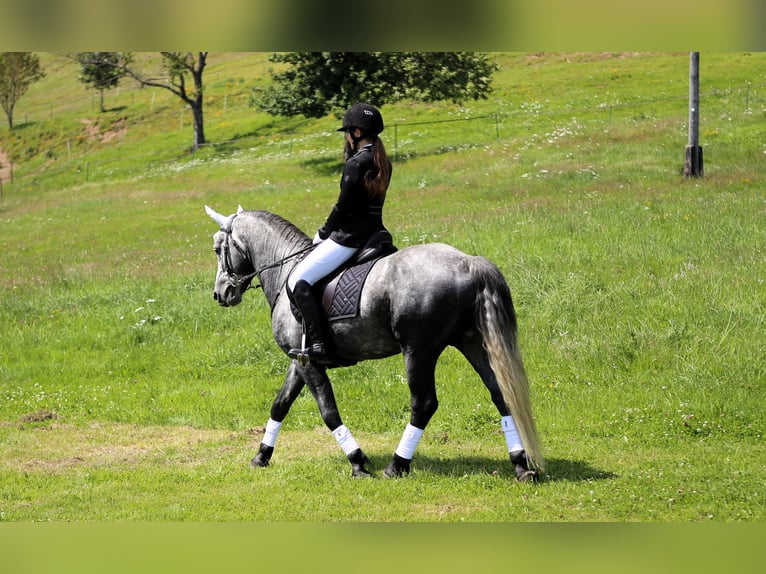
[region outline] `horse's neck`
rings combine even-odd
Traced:
[[[261,286],[269,303],[273,307],[292,270],[300,259],[300,257],[289,257],[311,245],[309,238],[288,222],[265,212],[253,212],[248,219],[248,227],[245,231],[250,247],[252,259],[256,269],[274,265],[274,267],[264,270],[260,275]]]

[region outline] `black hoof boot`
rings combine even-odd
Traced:
[[[539,478],[537,471],[529,468],[529,463],[525,451],[523,450],[511,454],[510,457],[511,462],[514,466],[517,482],[537,482]]]
[[[366,469],[365,465],[369,463],[369,459],[363,452],[361,449],[357,449],[350,453],[347,457],[352,466],[352,476],[356,478],[364,478],[374,476]]]
[[[411,459],[406,459],[394,454],[391,461],[384,471],[384,476],[391,478],[398,478],[410,473]]]
[[[255,468],[260,467],[269,467],[269,462],[274,450],[274,448],[261,443],[260,446],[259,451],[251,461],[251,467]]]

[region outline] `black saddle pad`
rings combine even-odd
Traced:
[[[314,287],[315,295],[322,301],[322,305],[329,321],[353,318],[359,314],[359,304],[364,283],[371,269],[382,257],[381,256],[347,268],[325,280],[321,281]],[[302,317],[299,310],[295,304],[291,302],[291,310],[296,320],[301,321]]]
[[[327,285],[322,292],[322,301],[329,320],[337,320],[357,317],[359,310],[359,303],[363,287],[370,270],[379,259],[377,258],[349,268],[345,270]]]

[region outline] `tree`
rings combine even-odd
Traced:
[[[254,90],[252,101],[256,107],[273,115],[291,116],[299,114],[315,118],[346,108],[360,101],[367,101],[379,106],[405,99],[411,99],[429,102],[447,100],[458,103],[468,99],[486,98],[491,90],[491,75],[498,67],[483,54],[468,52],[291,52],[270,55],[270,61],[288,65],[287,69],[272,74],[274,84],[264,89]]]
[[[7,116],[9,130],[13,130],[13,112],[16,104],[32,83],[42,78],[45,74],[40,65],[39,58],[35,54],[26,52],[1,52],[0,57],[0,102]]]
[[[169,77],[165,78],[149,78],[132,67],[130,61],[123,60],[117,65],[127,75],[131,77],[144,86],[155,87],[169,90],[190,106],[193,115],[194,127],[194,137],[193,150],[206,143],[204,132],[203,109],[203,74],[206,63],[208,52],[198,52],[196,55],[190,52],[161,52],[164,67]],[[187,86],[187,76],[191,77],[194,86]]]
[[[80,52],[75,56],[80,66],[80,81],[100,91],[100,111],[104,113],[104,91],[116,87],[126,74],[121,64],[128,65],[131,61],[131,55],[117,52]]]

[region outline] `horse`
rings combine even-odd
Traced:
[[[370,462],[342,420],[327,371],[335,367],[402,354],[410,393],[410,418],[397,448],[383,475],[396,478],[410,473],[414,452],[438,405],[434,373],[438,358],[449,345],[455,348],[465,357],[484,383],[499,414],[517,481],[537,481],[544,471],[544,460],[530,401],[529,385],[517,340],[517,320],[510,289],[499,269],[485,257],[468,255],[442,242],[408,246],[376,260],[366,277],[355,316],[331,322],[331,330],[339,362],[329,365],[292,358],[281,388],[273,402],[259,450],[250,463],[254,467],[268,467],[281,425],[302,389],[307,385],[316,402],[323,421],[346,454],[354,477],[375,476],[366,468]],[[293,223],[269,211],[239,209],[227,217],[205,205],[206,213],[220,226],[212,237],[217,266],[213,298],[222,307],[237,306],[256,278],[270,306],[273,339],[285,354],[306,344],[302,324],[293,312],[286,286],[288,276],[301,257],[314,246],[312,240]]]

